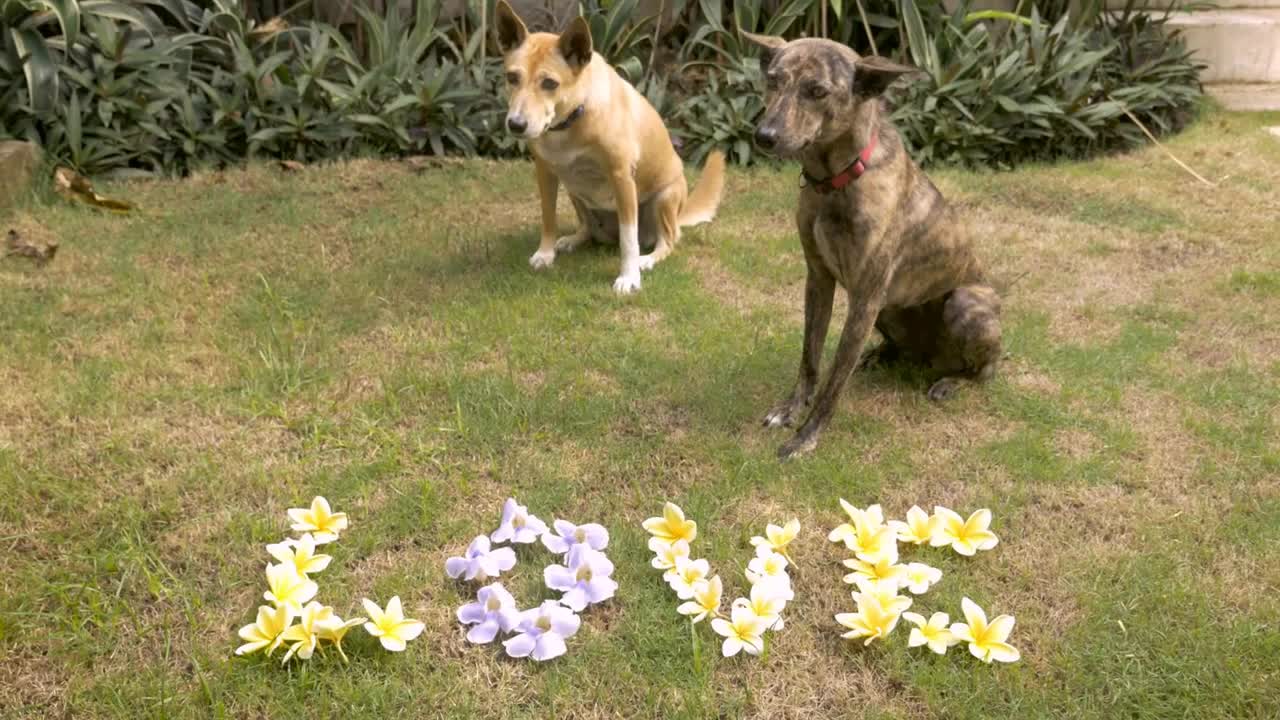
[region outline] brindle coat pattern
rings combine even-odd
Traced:
[[[853,370],[874,361],[902,358],[925,364],[940,378],[927,391],[932,400],[944,400],[963,379],[990,379],[1001,355],[1000,304],[996,292],[986,284],[967,229],[939,192],[908,155],[882,104],[881,94],[889,84],[910,69],[876,57],[862,58],[849,48],[830,41],[811,39],[791,41],[747,34],[765,50],[763,61],[768,85],[766,111],[757,130],[757,141],[801,162],[810,178],[829,178],[849,167],[874,134],[878,143],[862,176],[839,190],[823,193],[808,185],[801,191],[796,219],[807,267],[804,338],[799,376],[792,393],[765,416],[766,426],[790,426],[803,420],[795,435],[778,450],[782,458],[812,450],[831,416],[844,385]],[[838,283],[848,294],[848,313],[829,375],[818,388],[819,365]],[[873,327],[884,337],[882,345],[864,355],[862,351]]]

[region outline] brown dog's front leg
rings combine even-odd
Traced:
[[[829,325],[835,289],[835,279],[819,261],[809,261],[805,292],[805,316],[803,348],[798,380],[790,396],[775,407],[766,416],[763,423],[767,427],[791,426],[799,419],[812,398],[817,382],[822,353]]]
[[[556,254],[556,244],[557,222],[556,207],[560,181],[549,166],[535,156],[535,170],[541,205],[541,232],[539,249],[528,260],[533,269],[543,269],[551,266],[554,262]]]
[[[816,447],[818,436],[829,421],[844,385],[858,363],[861,353],[883,303],[884,289],[888,283],[876,283],[873,293],[860,292],[850,298],[849,312],[829,375],[818,394],[810,415],[794,437],[781,446],[778,452],[779,457],[784,460],[794,455],[811,451]]]

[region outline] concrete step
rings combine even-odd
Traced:
[[[1227,110],[1242,111],[1280,111],[1280,83],[1245,84],[1235,83],[1223,83],[1205,85],[1206,92],[1221,103]]]
[[[1205,83],[1223,82],[1234,83],[1280,83],[1280,9],[1240,9],[1191,12],[1180,11],[1171,14],[1170,25],[1183,31],[1189,47],[1195,51],[1199,60],[1208,66],[1201,77]]]
[[[1280,9],[1280,0],[1220,0],[1211,9],[1218,10],[1271,8]],[[1135,3],[1135,7],[1144,7],[1162,12],[1170,6],[1169,0],[1139,0]],[[1126,6],[1126,0],[1107,0],[1107,10],[1123,10]],[[1177,2],[1178,7],[1185,7],[1190,2]]]

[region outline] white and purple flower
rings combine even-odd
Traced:
[[[503,642],[509,656],[517,658],[530,657],[538,661],[549,660],[564,654],[567,650],[564,640],[577,632],[581,622],[579,617],[571,610],[555,601],[547,600],[539,607],[524,611],[520,616],[520,621],[515,629],[519,634]]]
[[[500,527],[489,536],[494,543],[512,542],[525,544],[534,542],[548,530],[546,524],[535,516],[529,513],[526,506],[519,505],[514,498],[508,498],[504,505]]]
[[[465,625],[475,625],[467,633],[467,641],[477,644],[485,644],[491,642],[500,631],[504,633],[509,632],[519,624],[521,617],[513,597],[500,583],[494,583],[480,589],[477,594],[477,601],[465,605],[459,608],[456,614],[459,622]]]
[[[446,572],[450,578],[462,577],[467,581],[478,579],[482,582],[492,577],[496,577],[515,566],[517,557],[511,548],[499,548],[491,550],[490,539],[483,535],[478,535],[468,546],[463,556],[448,558],[445,565]]]
[[[548,588],[564,592],[560,602],[576,612],[582,612],[588,605],[602,602],[613,597],[619,584],[610,578],[614,568],[611,561],[602,553],[582,544],[577,544],[568,552],[567,565],[551,565],[544,569],[544,579]]]
[[[546,532],[542,535],[542,542],[547,549],[554,553],[564,555],[578,545],[584,545],[595,551],[601,551],[607,546],[609,539],[608,531],[601,525],[596,523],[577,525],[558,519],[553,522],[554,533],[550,531]]]

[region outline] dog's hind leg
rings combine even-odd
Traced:
[[[575,232],[558,238],[555,243],[555,249],[557,253],[565,253],[572,252],[592,239],[592,225],[590,211],[578,198],[570,196],[579,223]]]
[[[678,222],[680,207],[684,202],[685,189],[682,184],[677,183],[666,188],[659,193],[650,201],[646,219],[650,221],[652,231],[657,235],[653,250],[640,258],[640,266],[642,270],[650,270],[670,254],[679,238],[680,230]]]
[[[954,289],[948,296],[942,308],[942,335],[939,354],[934,358],[933,367],[943,372],[943,376],[930,387],[927,397],[934,401],[943,401],[950,397],[964,380],[986,381],[993,377],[1001,354],[1000,299],[992,288],[982,285],[968,285]]]

